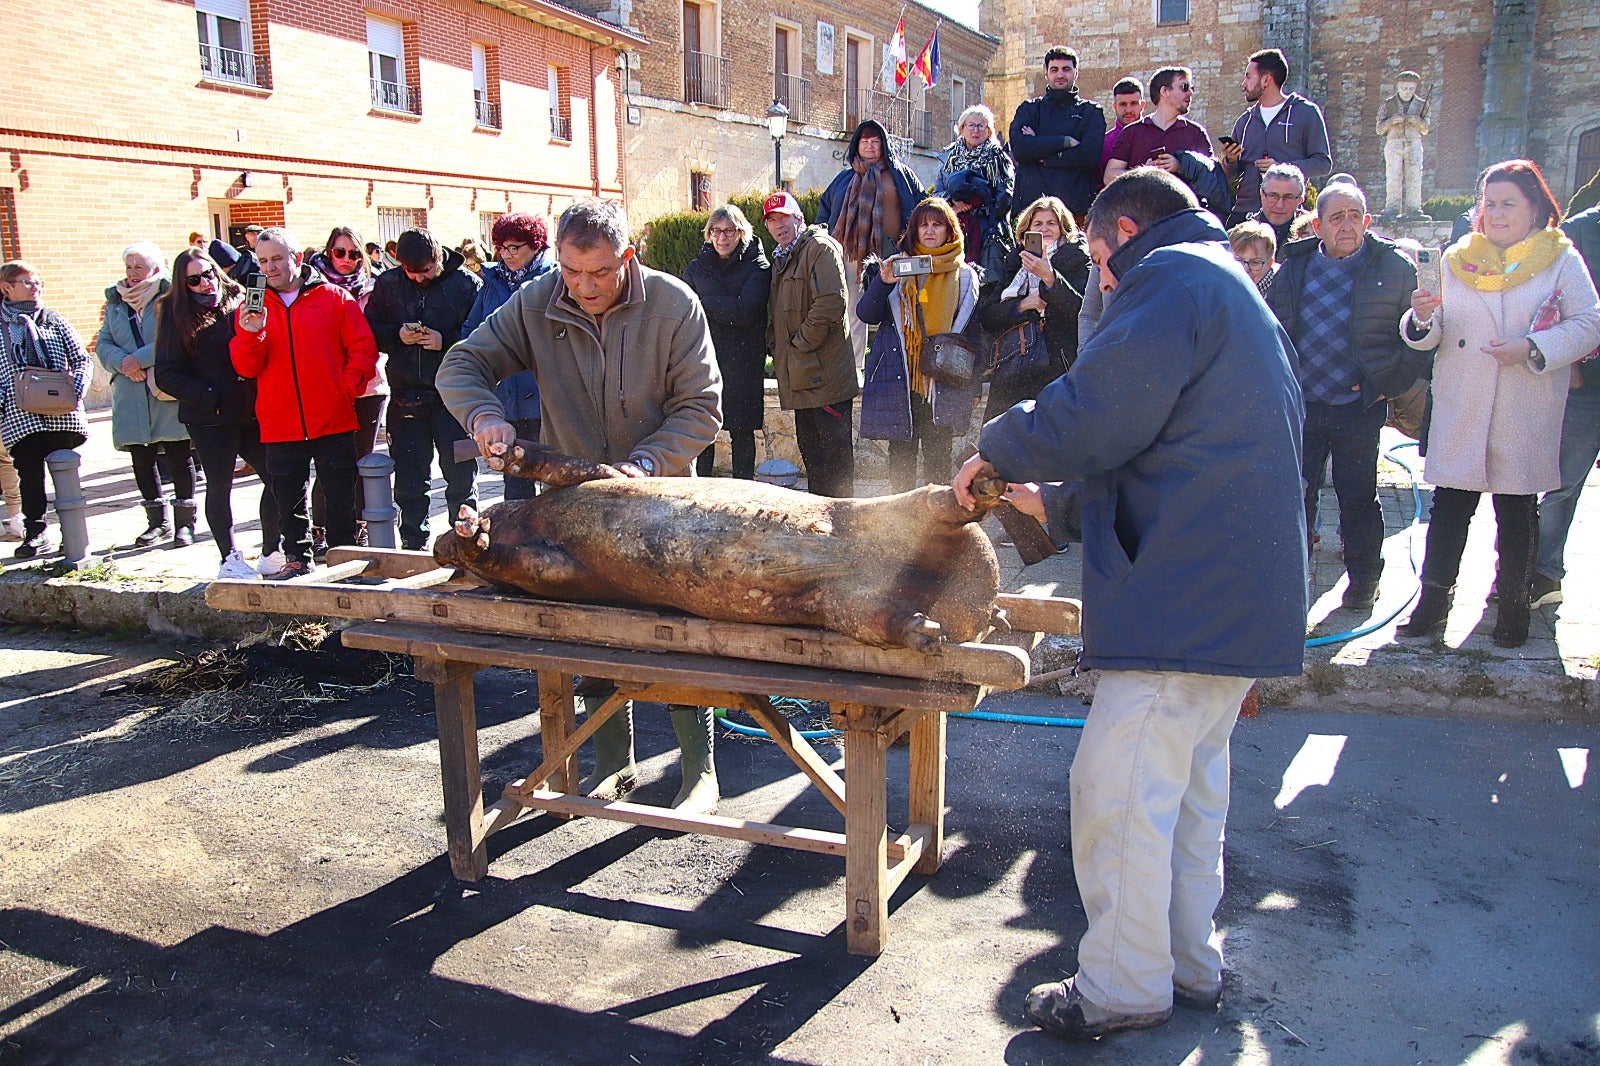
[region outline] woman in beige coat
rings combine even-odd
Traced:
[[[1482,493],[1492,492],[1498,530],[1498,612],[1492,638],[1498,647],[1520,647],[1527,638],[1530,612],[1528,591],[1537,532],[1537,493],[1559,487],[1559,444],[1571,366],[1600,345],[1600,314],[1595,287],[1579,254],[1560,231],[1561,213],[1535,163],[1516,159],[1490,168],[1481,176],[1477,227],[1445,252],[1441,293],[1417,291],[1400,327],[1406,343],[1420,350],[1437,349],[1432,382],[1433,408],[1424,477],[1436,487],[1422,575],[1422,595],[1411,619],[1397,630],[1400,637],[1426,637],[1442,626],[1448,614],[1470,521]]]

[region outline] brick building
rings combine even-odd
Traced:
[[[1291,60],[1291,85],[1321,104],[1327,117],[1336,170],[1348,171],[1381,199],[1384,185],[1382,143],[1375,131],[1378,110],[1399,70],[1416,70],[1433,94],[1433,128],[1425,143],[1423,196],[1470,192],[1478,171],[1493,162],[1525,155],[1540,163],[1558,196],[1566,197],[1600,168],[1600,112],[1593,106],[1595,75],[1600,72],[1600,5],[1593,0],[1432,0],[1352,3],[1335,0],[1084,0],[1058,5],[1032,0],[985,0],[982,26],[1003,39],[987,79],[990,105],[1007,120],[1019,101],[1040,91],[1042,55],[1051,44],[1071,45],[1080,53],[1082,91],[1108,106],[1111,85],[1127,73],[1145,80],[1159,67],[1180,63],[1194,69],[1198,91],[1192,116],[1216,134],[1225,133],[1245,105],[1239,86],[1247,55],[1262,47],[1280,47]]]
[[[884,56],[902,8],[899,3],[877,0],[846,6],[831,0],[616,0],[573,0],[592,14],[635,26],[650,39],[650,46],[627,57],[625,163],[629,215],[637,225],[662,214],[721,203],[731,195],[760,193],[774,186],[775,158],[765,113],[779,99],[791,112],[782,148],[783,184],[797,191],[823,187],[839,171],[848,134],[865,117],[884,122],[910,166],[931,186],[939,165],[936,153],[952,140],[952,119],[970,103],[982,102],[984,77],[997,41],[948,19],[940,26],[941,74],[930,90],[914,74],[897,95],[883,91]],[[915,58],[940,18],[930,9],[913,2],[904,7],[908,60]]]
[[[36,0],[6,13],[0,68],[13,73],[0,100],[0,226],[4,256],[30,259],[47,283],[47,299],[89,340],[98,328],[104,288],[122,275],[120,251],[135,239],[152,239],[172,255],[183,248],[191,231],[238,240],[247,223],[286,224],[305,243],[319,245],[333,225],[351,225],[367,239],[389,238],[416,222],[450,243],[481,234],[498,214],[514,209],[550,215],[578,197],[622,195],[618,49],[642,47],[642,36],[544,0]]]

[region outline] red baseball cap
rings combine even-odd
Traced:
[[[803,212],[796,198],[790,193],[786,191],[780,191],[772,194],[766,198],[763,204],[763,218],[775,214],[790,214],[804,222]]]

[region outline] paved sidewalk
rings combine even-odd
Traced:
[[[1338,549],[1337,506],[1331,487],[1324,489],[1319,549],[1313,555],[1312,637],[1337,634],[1382,622],[1371,634],[1310,651],[1304,678],[1265,686],[1271,703],[1486,714],[1503,705],[1530,718],[1599,717],[1600,614],[1591,591],[1600,587],[1600,484],[1583,495],[1567,549],[1566,603],[1535,611],[1531,638],[1521,650],[1494,649],[1490,637],[1495,611],[1485,601],[1494,573],[1494,525],[1491,505],[1485,500],[1473,525],[1461,573],[1456,601],[1443,641],[1429,644],[1396,643],[1394,627],[1409,615],[1426,527],[1412,527],[1416,512],[1409,473],[1387,459],[1379,470],[1387,532],[1386,565],[1380,601],[1370,616],[1340,609],[1345,576]],[[91,548],[99,565],[76,577],[51,576],[60,557],[23,562],[10,558],[10,545],[0,545],[0,616],[15,621],[49,621],[103,629],[135,626],[196,636],[226,636],[259,623],[249,616],[224,616],[203,606],[203,585],[215,577],[220,556],[202,518],[193,547],[134,549],[131,542],[146,525],[126,455],[110,447],[110,411],[92,412],[90,439],[82,450]],[[1075,548],[1025,570],[1011,550],[1001,548],[1002,582],[1006,588],[1077,597],[1080,592],[1080,554]],[[255,475],[234,483],[236,541],[249,559],[260,549],[256,510],[262,485]],[[479,477],[480,504],[489,505],[503,498],[502,475],[485,471]],[[434,479],[433,534],[445,529],[442,479]],[[1063,686],[1067,694],[1092,692],[1092,677]],[[1405,438],[1385,429],[1384,448],[1405,443]],[[1421,472],[1414,447],[1397,452]],[[887,491],[884,485],[867,481],[863,491]],[[1426,514],[1429,491],[1421,492]]]

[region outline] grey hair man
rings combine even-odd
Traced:
[[[721,424],[721,382],[703,308],[691,289],[676,277],[643,266],[629,240],[625,211],[614,201],[584,200],[567,207],[558,221],[554,246],[559,268],[521,287],[470,336],[449,350],[435,380],[441,399],[489,459],[502,456],[515,442],[515,431],[493,389],[498,381],[525,370],[534,373],[540,396],[542,442],[573,456],[613,465],[630,477],[693,476],[693,460],[712,442]],[[711,749],[712,720],[708,708],[673,707],[672,717],[683,754],[683,785],[673,805],[700,813],[714,809],[719,797]],[[583,787],[588,794],[614,798],[630,789],[635,778],[631,710],[614,715],[596,734],[596,768]]]
[[[1349,583],[1342,598],[1344,608],[1368,611],[1377,599],[1382,569],[1383,520],[1377,490],[1378,436],[1388,414],[1385,400],[1405,392],[1421,376],[1421,358],[1403,342],[1399,328],[1416,286],[1416,268],[1394,243],[1370,233],[1366,197],[1353,183],[1328,185],[1317,199],[1316,238],[1292,242],[1283,251],[1267,300],[1299,351],[1299,377],[1306,407],[1303,445],[1307,531],[1313,533],[1324,466],[1331,456]]]
[[[1307,178],[1296,165],[1289,163],[1275,163],[1262,174],[1259,192],[1260,210],[1247,217],[1272,227],[1279,248],[1288,244],[1293,226],[1302,215],[1307,189]]]

